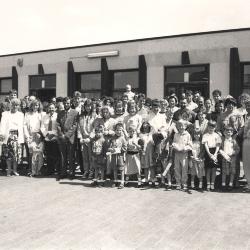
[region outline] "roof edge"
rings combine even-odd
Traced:
[[[54,51],[66,50],[71,49],[85,48],[90,47],[108,45],[117,44],[134,42],[145,41],[155,40],[164,39],[181,37],[192,36],[202,35],[213,34],[222,33],[235,32],[246,31],[250,31],[250,28],[239,28],[237,29],[231,29],[212,31],[200,32],[194,33],[190,33],[174,35],[165,36],[155,37],[144,38],[127,40],[122,41],[108,42],[95,44],[91,44],[76,46],[66,47],[50,49],[41,50],[24,52],[1,55],[0,56],[0,57],[4,57],[20,55],[30,54],[47,52]]]

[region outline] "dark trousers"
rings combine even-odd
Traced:
[[[56,141],[45,141],[45,148],[47,160],[47,174],[50,175],[54,173],[56,168],[57,170],[60,158],[58,146],[58,142]]]
[[[58,174],[62,176],[65,176],[67,173],[67,164],[69,160],[69,169],[70,175],[74,175],[75,173],[75,156],[74,158],[75,150],[75,144],[71,144],[67,139],[59,139],[58,141],[60,156],[60,162]]]

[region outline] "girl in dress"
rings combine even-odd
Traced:
[[[212,120],[208,122],[208,132],[203,135],[202,140],[202,144],[204,144],[205,148],[205,166],[206,172],[207,186],[207,190],[214,190],[214,185],[216,176],[216,172],[218,165],[218,153],[220,148],[221,142],[221,138],[219,134],[215,132],[216,124],[216,122]]]
[[[125,175],[129,176],[132,175],[137,175],[138,183],[138,187],[141,187],[141,168],[140,155],[141,147],[142,143],[140,143],[140,140],[137,134],[135,127],[131,126],[130,126],[128,130],[129,137],[128,138],[127,151],[125,169]]]
[[[37,134],[33,135],[33,141],[30,145],[30,151],[32,154],[32,160],[31,158],[32,166],[32,170],[31,177],[39,175],[44,162],[43,160],[44,144],[42,140],[42,137],[40,133],[35,133]]]
[[[203,177],[205,176],[204,161],[204,147],[201,142],[202,133],[200,129],[198,128],[196,128],[193,133],[192,153],[190,158],[191,158],[190,164],[191,180],[191,188],[195,188],[194,178],[197,176],[199,180],[199,189],[202,189],[203,185]]]
[[[141,164],[141,168],[142,168],[144,172],[145,180],[144,185],[148,185],[149,177],[149,170],[150,168],[153,164],[152,156],[153,152],[153,141],[151,131],[151,127],[149,123],[147,122],[143,122],[141,127],[139,137],[142,143],[142,148],[140,158]]]

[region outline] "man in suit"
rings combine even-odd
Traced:
[[[41,126],[41,131],[45,139],[45,150],[47,161],[47,175],[51,175],[55,173],[55,168],[58,169],[59,155],[57,139],[58,139],[57,122],[57,113],[55,112],[56,108],[55,109],[55,104],[51,103],[48,106],[48,112],[47,114],[43,116]]]
[[[60,169],[58,173],[58,177],[57,180],[66,176],[67,174],[67,162],[69,159],[69,176],[72,180],[73,179],[75,175],[74,157],[75,149],[75,134],[77,126],[78,113],[79,112],[74,109],[71,108],[71,100],[69,97],[65,97],[63,101],[64,106],[64,110],[60,111],[59,112],[57,117],[58,131],[58,142],[61,160]]]

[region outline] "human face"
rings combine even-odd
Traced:
[[[182,123],[178,123],[177,126],[178,132],[181,134],[185,131],[186,127],[186,125]]]
[[[103,134],[103,130],[101,129],[97,129],[95,132],[96,139],[97,138],[101,138]]]
[[[198,102],[198,100],[200,96],[200,94],[199,93],[195,93],[193,98],[194,102]]]
[[[11,106],[11,111],[12,113],[16,113],[19,109],[20,105],[17,103],[12,103]]]
[[[245,103],[247,113],[248,113],[249,116],[250,114],[250,102],[246,102],[248,103]]]
[[[197,115],[200,122],[201,120],[201,122],[205,120],[205,114],[201,112],[200,111]]]
[[[33,112],[34,112],[38,111],[39,107],[39,104],[37,102],[33,107]]]
[[[115,114],[119,115],[123,113],[123,107],[121,105],[117,105],[119,106],[116,106],[115,110]]]
[[[199,141],[200,139],[200,134],[196,133],[195,135],[194,133],[194,140]]]
[[[106,109],[102,109],[102,116],[105,120],[106,119],[110,118],[110,114],[109,110],[105,108]]]
[[[226,129],[224,132],[225,137],[227,138],[231,138],[233,134],[233,131],[230,129]]]
[[[199,98],[198,101],[198,105],[199,107],[203,107],[204,105],[204,99],[203,98]]]
[[[119,137],[122,136],[123,130],[121,126],[117,126],[115,130],[115,134]]]
[[[64,104],[64,108],[66,111],[70,109],[71,104],[70,100],[68,100],[63,103]]]
[[[174,98],[170,98],[169,101],[169,105],[171,108],[175,107],[176,103],[176,102]]]
[[[181,109],[185,109],[187,105],[187,101],[188,100],[184,99],[180,101],[180,107]]]
[[[127,104],[128,102],[128,96],[124,95],[122,98],[123,103]]]
[[[86,112],[86,113],[90,113],[91,111],[91,105],[88,105],[84,106],[84,108]]]
[[[221,96],[217,93],[216,92],[213,96],[214,102],[217,103],[221,98]]]
[[[11,100],[15,98],[17,98],[17,94],[15,93],[11,93],[9,97],[10,99]]]
[[[192,94],[190,94],[186,95],[186,97],[188,102],[192,102],[193,96]]]
[[[55,113],[55,106],[56,105],[52,104],[51,105],[50,104],[48,108],[48,112],[51,116],[52,115]]]
[[[235,106],[231,103],[228,103],[226,107],[228,111],[232,112],[233,111]]]
[[[129,132],[130,137],[132,137],[136,134],[136,130],[133,128],[129,128],[128,134]]]
[[[126,85],[126,92],[130,92],[131,90],[131,86],[130,85]]]
[[[131,106],[128,111],[130,113],[128,114],[135,115],[136,113],[136,107],[135,106]]]
[[[211,110],[210,109],[212,105],[211,100],[206,100],[205,102],[205,106],[207,110]]]
[[[74,105],[77,107],[80,105],[81,99],[80,97],[75,97],[74,100]]]
[[[221,113],[224,111],[224,104],[222,103],[220,103],[215,106],[216,112]]]
[[[153,105],[152,107],[152,111],[156,114],[160,111],[160,107],[157,105]]]
[[[208,126],[208,133],[210,133],[210,134],[214,132],[215,131],[215,127],[211,126]]]

